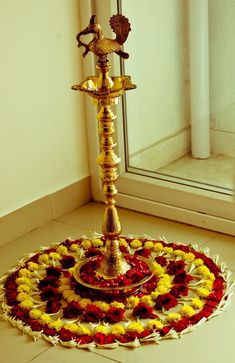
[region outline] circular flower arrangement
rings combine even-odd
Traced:
[[[120,345],[136,347],[145,342],[153,342],[158,343],[162,339],[179,337],[222,311],[229,304],[233,284],[230,280],[230,274],[224,263],[218,265],[218,257],[210,258],[207,251],[200,251],[198,247],[143,238],[136,239],[124,237],[120,238],[120,247],[123,253],[128,253],[127,258],[132,268],[125,274],[114,279],[104,281],[95,273],[97,264],[102,258],[105,242],[103,237],[92,240],[84,239],[68,239],[61,243],[44,249],[19,262],[18,266],[3,276],[0,281],[0,296],[4,318],[35,339],[42,337],[53,344],[60,343],[65,346],[91,349],[96,346],[114,348]],[[98,286],[113,286],[117,283],[121,286],[130,285],[141,279],[147,274],[152,274],[151,278],[145,283],[139,291],[131,295],[119,294],[115,296],[107,295],[81,285],[74,277],[74,272],[76,264],[90,257],[89,262],[83,265],[82,276],[83,281]],[[144,257],[152,260],[151,273],[144,262],[138,256]]]

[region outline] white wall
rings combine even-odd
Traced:
[[[83,80],[81,52],[77,49],[75,37],[80,28],[78,2],[74,0],[0,0],[0,51],[1,55],[0,78],[0,163],[1,167],[0,180],[0,214],[4,215],[48,194],[54,192],[83,178],[89,174],[88,163],[86,133],[83,102],[83,96],[71,90],[70,86]]]
[[[130,19],[132,30],[125,46],[126,51],[130,53],[130,57],[125,63],[126,74],[130,74],[137,85],[137,90],[127,93],[127,99],[129,153],[132,155],[156,146],[160,142],[178,134],[189,126],[189,106],[188,51],[186,47],[188,33],[187,28],[187,1],[171,0],[122,0],[123,13]],[[152,158],[162,158],[155,151],[151,150]]]
[[[223,154],[235,157],[235,73],[234,69],[235,59],[235,8],[235,0],[209,0],[210,42],[210,89],[211,123],[211,134],[212,152],[218,154]]]

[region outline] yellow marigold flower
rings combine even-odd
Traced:
[[[88,305],[93,303],[92,302],[91,300],[87,298],[84,298],[80,300],[80,305],[83,309],[84,308]]]
[[[58,331],[62,328],[63,324],[63,323],[59,318],[58,320],[49,322],[48,326],[50,327],[48,328],[55,329],[57,331]]]
[[[21,301],[20,305],[19,303],[20,307],[24,308],[29,309],[33,307],[33,303],[31,299],[26,299],[22,301]]]
[[[18,285],[17,291],[20,292],[24,292],[29,293],[31,290],[29,285],[20,284],[22,285]]]
[[[174,253],[173,252],[173,248],[171,247],[163,247],[163,251],[168,254]]]
[[[57,247],[56,252],[60,254],[61,255],[67,255],[68,254],[68,250],[66,246],[62,245],[61,245]]]
[[[46,264],[47,264],[49,260],[49,255],[45,253],[40,255],[39,254],[38,261]]]
[[[195,266],[200,266],[204,264],[203,260],[199,258],[200,259],[195,259],[194,262]]]
[[[150,249],[152,249],[154,247],[154,243],[151,241],[147,241],[144,243],[144,247]]]
[[[196,274],[199,274],[205,276],[209,276],[210,272],[210,271],[207,266],[203,265],[196,268]]]
[[[167,284],[171,284],[171,279],[170,275],[166,274],[162,274],[160,280],[161,283]]]
[[[195,296],[192,300],[192,304],[194,308],[200,309],[202,308],[204,304],[202,300],[200,298],[196,297]]]
[[[61,279],[60,277],[60,281],[61,285],[69,285],[70,283],[70,279],[66,277],[62,277]]]
[[[177,313],[169,313],[167,316],[167,321],[173,321],[181,319],[181,314]]]
[[[161,266],[161,265],[156,262],[153,262],[152,267],[152,272],[156,275],[160,277],[161,275],[165,273],[165,268]]]
[[[210,291],[208,289],[204,288],[198,288],[196,291],[197,295],[203,298],[206,298],[210,293]]]
[[[159,252],[163,250],[163,246],[162,243],[158,242],[156,243],[154,243],[153,249],[155,252]]]
[[[144,328],[142,324],[139,322],[130,322],[127,327],[128,331],[132,332],[136,332],[140,333],[143,332]]]
[[[70,295],[67,297],[67,300],[69,303],[73,301],[77,301],[77,296],[75,293]]]
[[[76,267],[72,267],[68,269],[69,273],[72,275],[73,275],[75,268]]]
[[[215,275],[213,273],[209,273],[207,277],[209,280],[214,281],[215,279]]]
[[[184,255],[182,255],[182,258],[186,261],[190,261],[191,262],[195,260],[195,255],[193,253],[189,252],[190,253],[184,253]]]
[[[141,297],[140,302],[145,304],[151,306],[153,305],[153,301],[150,295],[145,295]]]
[[[168,292],[169,289],[165,286],[163,285],[158,285],[158,286],[155,291],[156,291],[160,294],[164,294]]]
[[[63,291],[63,297],[66,299],[70,296],[74,295],[74,291],[70,289],[68,290]]]
[[[107,326],[101,325],[99,325],[95,327],[94,332],[97,333],[101,333],[107,335],[109,332],[109,330]]]
[[[50,252],[49,255],[50,258],[56,261],[59,261],[61,258],[60,254],[56,252]]]
[[[122,246],[128,246],[128,245],[127,241],[123,238],[120,238],[119,241],[119,245]]]
[[[95,239],[92,241],[92,245],[95,247],[102,247],[104,244],[102,240],[100,239]]]
[[[155,300],[156,300],[160,293],[156,290],[154,291],[152,291],[151,294],[150,293],[152,299]]]
[[[82,335],[91,335],[91,332],[88,327],[87,327],[84,325],[80,324],[79,323],[78,328],[77,334]]]
[[[51,318],[47,313],[43,313],[40,318],[40,319],[43,323],[48,324],[50,322],[51,322],[52,319]]]
[[[129,308],[133,308],[138,305],[138,304],[140,300],[137,296],[131,296],[127,298],[127,307]]]
[[[149,328],[154,330],[157,329],[162,329],[163,327],[163,325],[161,321],[156,319],[152,319],[154,320],[150,320],[148,323],[148,326]]]
[[[17,301],[22,301],[26,299],[30,299],[30,295],[24,292],[20,292],[17,296],[17,298],[16,296]]]
[[[42,313],[39,309],[33,309],[31,310],[30,310],[29,314],[30,318],[35,319],[39,319],[41,317]]]
[[[79,328],[77,324],[73,323],[67,323],[62,327],[67,329],[74,333],[77,333],[79,330]]]
[[[136,249],[142,246],[142,242],[140,240],[136,239],[135,239],[131,241],[130,246],[135,249]]]
[[[203,286],[210,291],[212,291],[213,287],[213,281],[209,280],[205,280],[203,283]]]
[[[28,264],[28,269],[31,271],[36,271],[40,269],[40,265],[39,264],[32,261],[31,260]]]
[[[117,324],[111,327],[111,333],[115,335],[120,335],[125,334],[125,329],[122,325],[118,324]]]
[[[195,314],[195,311],[192,306],[188,305],[184,305],[181,309],[181,312],[183,316],[191,317],[191,316]]]
[[[179,249],[175,249],[177,250],[174,250],[174,254],[177,256],[183,256],[185,252]]]
[[[85,249],[89,249],[91,246],[91,241],[89,240],[83,240],[81,244],[81,246]]]
[[[19,285],[23,284],[23,285],[27,284],[25,285],[31,285],[31,282],[29,278],[27,277],[20,277],[16,279],[16,283]]]
[[[94,304],[95,305],[101,309],[101,310],[105,312],[109,310],[110,307],[109,304],[102,301],[95,301]]]
[[[125,305],[122,303],[115,301],[114,301],[109,305],[112,307],[123,309],[125,309]]]
[[[59,291],[59,292],[63,293],[64,291],[72,289],[71,288],[71,286],[69,285],[60,285],[58,289]]]
[[[76,252],[80,249],[79,248],[78,244],[74,244],[76,243],[72,244],[71,244],[69,248],[71,252]]]
[[[32,275],[32,274],[28,269],[24,268],[22,268],[21,270],[20,268],[18,275],[21,277],[29,277],[29,279]]]

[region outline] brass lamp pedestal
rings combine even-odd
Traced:
[[[103,192],[105,196],[105,210],[102,230],[106,244],[106,249],[104,257],[99,266],[97,273],[106,279],[111,279],[126,273],[130,268],[119,248],[119,238],[121,231],[121,225],[115,205],[115,196],[117,193],[115,183],[118,177],[117,167],[120,162],[120,159],[113,150],[116,145],[113,139],[113,135],[115,131],[114,124],[116,117],[112,111],[111,106],[118,103],[119,98],[128,90],[137,88],[131,81],[131,77],[127,76],[110,77],[109,73],[110,67],[107,57],[108,54],[115,52],[123,58],[130,57],[120,49],[126,39],[130,30],[130,25],[128,19],[123,16],[118,14],[113,16],[110,20],[110,24],[117,36],[115,41],[104,37],[101,27],[95,21],[95,16],[92,16],[90,23],[87,27],[77,35],[78,46],[85,46],[84,57],[90,50],[98,57],[97,66],[99,73],[99,77],[93,76],[87,77],[85,81],[72,87],[73,90],[78,90],[86,93],[91,96],[95,104],[100,108],[97,117],[99,123],[100,145],[101,152],[96,161],[100,168],[100,176],[103,182]],[[93,39],[88,45],[79,40],[81,36],[91,33],[95,35]],[[79,266],[76,270],[75,278],[81,283],[83,282],[79,279]]]

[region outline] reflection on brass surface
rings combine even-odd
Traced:
[[[115,131],[114,122],[116,118],[110,107],[117,103],[119,98],[128,90],[136,88],[135,84],[132,84],[130,76],[122,76],[110,77],[109,72],[111,66],[108,61],[107,55],[114,52],[124,58],[129,58],[128,54],[121,50],[121,46],[126,40],[131,29],[129,21],[125,16],[118,14],[110,17],[110,25],[116,35],[115,39],[106,38],[103,33],[101,26],[96,23],[94,14],[91,18],[89,25],[77,35],[78,47],[85,47],[84,58],[90,50],[98,57],[97,68],[99,72],[99,76],[90,76],[78,85],[73,86],[72,89],[84,92],[91,96],[96,105],[100,107],[97,116],[99,127],[101,152],[96,161],[100,168],[100,176],[103,182],[103,192],[105,196],[105,210],[102,229],[106,242],[106,247],[105,258],[100,267],[99,273],[107,278],[116,277],[126,272],[130,268],[120,252],[118,238],[121,232],[121,225],[115,205],[115,196],[117,193],[115,183],[118,177],[117,167],[120,162],[120,158],[115,153],[113,149],[116,145],[113,139],[113,135]],[[93,34],[93,40],[88,44],[84,43],[80,38],[87,34]]]

